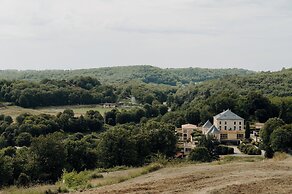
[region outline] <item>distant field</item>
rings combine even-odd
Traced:
[[[87,111],[91,110],[95,110],[100,112],[102,115],[106,112],[112,110],[112,108],[104,108],[103,106],[99,105],[75,105],[73,106],[67,106],[47,107],[37,108],[33,109],[29,108],[24,108],[17,106],[8,106],[5,108],[0,108],[0,114],[10,115],[14,119],[19,115],[23,113],[40,114],[48,114],[55,115],[60,112],[62,112],[66,109],[72,109],[74,112],[76,116],[84,115]]]

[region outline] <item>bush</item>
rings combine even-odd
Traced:
[[[17,186],[28,186],[30,182],[30,177],[24,173],[21,173],[18,178],[17,181]]]
[[[151,164],[145,168],[145,174],[148,173],[156,171],[162,168],[163,168],[163,164],[157,163],[153,163]]]
[[[74,189],[82,187],[85,188],[87,184],[88,183],[89,177],[88,173],[85,171],[81,171],[83,172],[78,173],[75,171],[73,171],[69,173],[65,171],[62,176],[62,180],[65,185],[70,188],[72,188]]]
[[[269,146],[268,146],[265,151],[265,158],[273,158],[274,154],[274,153],[273,149]]]
[[[249,146],[247,149],[247,154],[250,155],[261,155],[261,150],[257,148],[254,146]]]
[[[251,144],[245,144],[243,143],[239,145],[238,148],[240,151],[246,154],[251,155],[261,155],[261,150],[253,145]]]
[[[217,148],[217,152],[219,155],[223,155],[234,154],[234,148],[229,147],[227,146],[219,145]]]
[[[90,175],[90,178],[93,179],[103,178],[103,175],[98,173],[94,173]]]
[[[212,160],[212,156],[209,153],[207,148],[203,147],[197,147],[193,149],[190,153],[188,158],[190,158],[188,159],[192,161],[205,162],[210,162]]]

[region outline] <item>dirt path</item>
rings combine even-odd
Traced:
[[[224,164],[220,165],[211,164],[191,165],[183,167],[179,167],[165,168],[156,172],[141,176],[125,182],[94,189],[83,192],[87,194],[96,193],[177,193],[236,193],[292,193],[292,157],[282,161],[265,160],[258,162],[247,162]]]

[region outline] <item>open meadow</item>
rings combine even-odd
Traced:
[[[15,120],[16,117],[21,114],[25,113],[29,113],[37,115],[42,114],[46,114],[55,115],[59,113],[59,112],[63,112],[66,109],[72,109],[74,112],[76,116],[84,115],[87,111],[92,110],[99,111],[103,116],[104,114],[104,113],[113,109],[114,108],[106,108],[100,105],[73,105],[69,106],[53,106],[49,107],[31,108],[24,108],[17,106],[11,106],[1,107],[0,110],[0,114],[9,115]]]

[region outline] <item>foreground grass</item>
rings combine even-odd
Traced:
[[[47,192],[45,191],[53,190],[57,190],[58,188],[58,186],[56,185],[35,185],[35,186],[27,188],[21,188],[14,186],[4,189],[0,191],[0,194],[44,194]]]
[[[64,172],[62,179],[54,185],[36,185],[32,187],[26,188],[19,188],[15,186],[10,187],[4,189],[0,191],[0,194],[46,194],[46,193],[50,194],[70,192],[79,190],[80,191],[91,188],[93,188],[119,183],[136,177],[156,171],[164,167],[161,163],[152,163],[146,166],[137,168],[133,168],[122,166],[109,169],[98,169],[90,171],[84,171],[79,173],[73,172],[67,173],[69,172]]]
[[[45,194],[49,189],[53,193],[58,193],[58,191],[74,191],[78,190],[81,191],[87,189],[105,186],[115,184],[153,172],[165,167],[169,168],[176,167],[174,168],[181,167],[192,165],[203,164],[201,163],[196,163],[186,160],[173,160],[167,161],[155,162],[143,167],[135,168],[128,167],[124,166],[117,167],[109,169],[97,169],[89,171],[84,171],[80,173],[73,172],[69,173],[64,172],[63,178],[59,182],[54,185],[38,185],[28,188],[23,188],[11,187],[1,190],[0,194],[6,194],[10,193],[15,194]],[[252,156],[248,157],[232,156],[223,156],[220,160],[209,163],[204,163],[211,165],[222,165],[231,163],[246,162],[259,162],[265,159],[261,156]],[[287,156],[283,154],[279,154],[276,160],[284,160]]]
[[[226,163],[242,162],[258,162],[264,160],[264,157],[262,156],[247,156],[249,157],[241,156],[243,157],[239,156],[227,156],[229,155],[222,157],[220,160],[212,162],[211,164],[217,165],[228,164]]]

